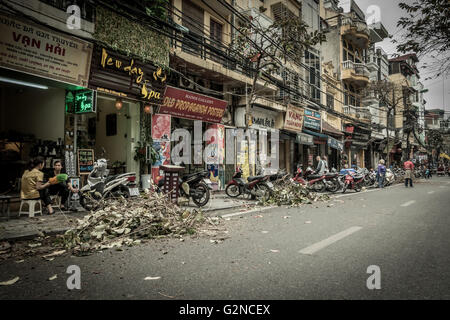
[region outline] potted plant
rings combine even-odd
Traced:
[[[153,140],[149,137],[148,142],[144,142],[138,141],[135,147],[135,151],[134,160],[139,161],[142,174],[141,176],[142,186],[143,189],[147,189],[150,188],[150,182],[151,176],[149,173],[151,164],[155,163],[159,158],[158,152],[154,149],[153,144]],[[149,149],[149,156],[147,159],[147,149]]]

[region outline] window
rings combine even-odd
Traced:
[[[320,85],[321,87],[320,78],[320,60],[318,56],[306,50],[305,55],[305,62],[309,68],[309,72],[307,72],[307,80],[310,85],[310,92],[309,97],[315,102],[320,103]]]
[[[331,94],[327,94],[327,107],[334,109],[334,96]]]
[[[220,43],[222,42],[222,24],[218,23],[212,19],[210,21],[210,38]]]

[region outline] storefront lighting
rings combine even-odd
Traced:
[[[3,82],[14,84],[31,87],[41,89],[46,90],[49,88],[46,86],[34,83],[27,82],[13,79],[2,77],[0,77],[0,81]]]
[[[115,106],[118,111],[120,111],[122,109],[123,105],[122,99],[118,99],[120,98],[116,99]]]
[[[151,114],[152,112],[152,107],[149,105],[145,105],[144,108],[144,112],[148,114]]]

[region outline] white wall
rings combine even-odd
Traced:
[[[64,138],[65,89],[51,88],[45,90],[19,86],[0,86],[2,94],[2,98],[0,101],[0,113],[1,117],[0,126],[0,131],[7,131],[12,130],[27,134],[34,134],[37,139],[48,140],[56,140],[59,138]]]

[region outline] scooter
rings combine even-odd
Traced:
[[[210,173],[208,170],[198,172],[194,173],[185,175],[179,178],[179,190],[178,190],[180,197],[183,197],[189,199],[191,198],[195,204],[199,207],[203,207],[209,202],[210,196],[210,190],[212,190],[212,184],[209,179]],[[158,181],[158,189],[162,190],[165,182],[164,178]]]
[[[102,199],[113,197],[118,197],[122,196],[126,198],[140,195],[136,183],[136,173],[132,172],[110,176],[107,167],[107,160],[102,158],[97,160],[94,164],[93,170],[88,174],[87,183],[83,188],[81,188],[79,193],[80,199],[80,204],[87,210],[95,210]]]
[[[364,184],[364,175],[356,173],[355,174],[349,173],[348,172],[345,176],[345,180],[343,189],[342,193],[345,193],[347,189],[351,189],[357,191],[355,192],[359,192],[361,191]]]
[[[332,192],[339,190],[340,186],[338,179],[338,174],[336,173],[317,175],[314,174],[314,170],[310,167],[308,167],[303,175],[301,174],[303,173],[301,168],[298,168],[296,176],[291,181],[299,183],[307,187],[307,188],[316,192],[322,192],[327,189]]]
[[[273,186],[272,182],[269,181],[271,177],[270,175],[255,176],[253,177],[251,176],[247,178],[248,183],[242,178],[243,170],[239,167],[238,167],[231,181],[227,185],[225,191],[228,196],[232,198],[236,198],[242,194],[247,195],[254,199],[255,198],[263,202],[267,201],[270,197]]]
[[[388,186],[393,184],[394,183],[396,178],[394,174],[391,169],[387,168],[386,171],[385,177],[384,186]]]

